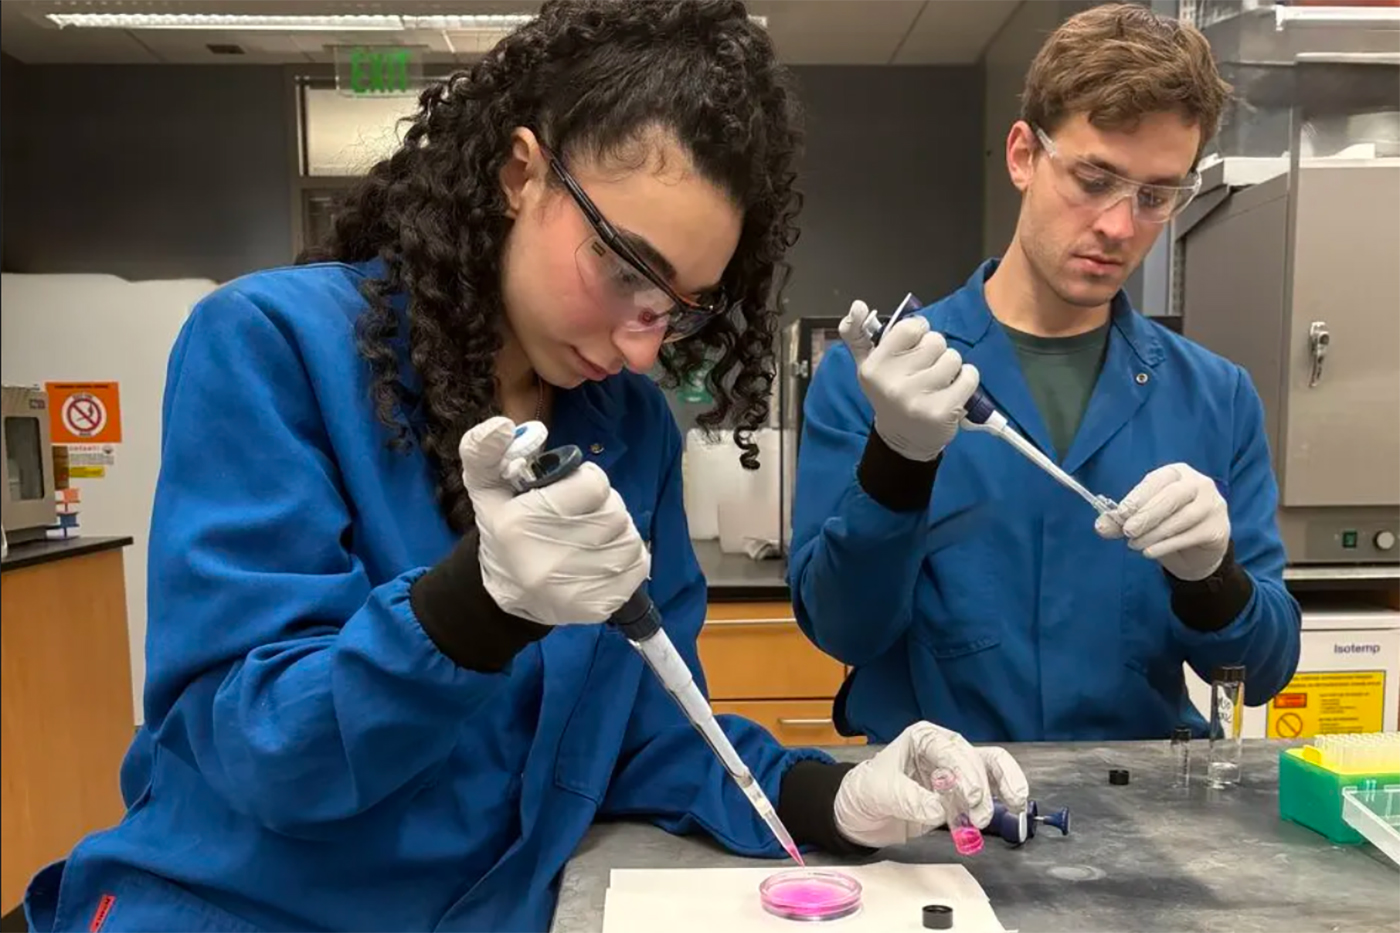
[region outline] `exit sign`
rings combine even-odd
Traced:
[[[386,96],[415,94],[423,85],[421,49],[412,47],[370,46],[337,46],[334,51],[337,89],[350,96]]]

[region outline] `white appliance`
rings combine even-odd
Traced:
[[[1340,596],[1324,601],[1304,596],[1302,620],[1302,648],[1299,666],[1293,679],[1267,706],[1246,708],[1243,729],[1246,738],[1300,739],[1327,732],[1395,731],[1400,715],[1400,612]],[[1191,702],[1209,720],[1210,686],[1186,667],[1186,679]]]
[[[192,306],[217,286],[209,280],[131,282],[109,275],[6,275],[0,276],[0,303],[4,307],[0,335],[0,374],[6,384],[40,384],[50,381],[118,381],[123,441],[113,447],[101,478],[73,478],[70,483],[81,490],[80,534],[95,536],[131,536],[135,543],[124,552],[126,593],[135,723],[141,723],[146,623],[146,564],[151,508],[160,460],[161,406],[169,351]]]

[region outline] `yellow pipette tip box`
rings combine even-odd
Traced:
[[[1379,820],[1393,827],[1400,827],[1400,790],[1387,790],[1400,787],[1400,732],[1319,736],[1306,746],[1281,750],[1279,762],[1279,812],[1281,818],[1312,829],[1336,844],[1354,845],[1363,843],[1367,838],[1347,821],[1344,814],[1344,788],[1356,788],[1355,794],[1364,797]]]

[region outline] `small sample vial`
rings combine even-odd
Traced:
[[[1171,747],[1174,763],[1173,786],[1180,788],[1190,787],[1190,743],[1192,736],[1190,728],[1186,726],[1178,726],[1173,731],[1171,738]]]
[[[797,869],[780,872],[765,879],[759,886],[760,899],[764,910],[781,918],[799,921],[825,921],[836,920],[854,914],[861,906],[862,887],[856,879],[841,872],[821,869]]]
[[[1244,691],[1245,667],[1236,665],[1218,667],[1213,673],[1211,691],[1211,713],[1207,786],[1218,789],[1229,787],[1239,783],[1243,740]]]
[[[942,799],[948,827],[956,849],[960,855],[969,856],[979,853],[983,847],[982,834],[971,819],[967,803],[955,773],[947,768],[938,768],[932,775],[933,789]]]

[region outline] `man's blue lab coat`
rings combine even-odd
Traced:
[[[373,409],[368,365],[356,353],[353,323],[366,305],[357,290],[366,268],[330,264],[258,273],[223,287],[198,305],[172,350],[165,398],[162,459],[150,546],[150,603],[145,721],[125,761],[120,782],[130,812],[118,827],[89,837],[34,880],[25,903],[33,930],[409,930],[544,931],[552,919],[560,871],[595,818],[626,816],[650,820],[673,832],[705,831],[736,853],[778,856],[782,851],[625,639],[597,625],[560,628],[527,648],[499,675],[463,670],[438,651],[410,610],[408,586],[457,542],[434,499],[434,476],[423,454],[391,451]],[[680,437],[660,391],[644,376],[624,375],[557,395],[551,444],[575,443],[606,470],[654,553],[650,589],[670,636],[693,669],[707,597],[682,510]],[[816,752],[786,750],[748,721],[726,718],[724,728],[774,801],[787,766]]]
[[[1228,502],[1236,558],[1253,580],[1254,593],[1239,616],[1216,633],[1194,632],[1173,615],[1168,581],[1160,565],[1094,533],[1094,510],[994,435],[961,431],[941,457],[927,511],[893,512],[869,497],[854,477],[874,419],[845,346],[827,352],[807,396],[796,486],[790,578],[799,625],[817,646],[855,669],[837,703],[838,724],[884,742],[918,719],[928,719],[981,741],[1132,739],[1167,736],[1179,723],[1205,729],[1184,688],[1183,661],[1207,679],[1218,664],[1243,663],[1247,668],[1246,701],[1260,705],[1288,683],[1300,652],[1300,610],[1281,582],[1286,557],[1276,527],[1277,493],[1257,394],[1243,369],[1141,317],[1121,293],[1115,300],[1104,366],[1063,466],[1094,492],[1121,499],[1153,468],[1182,461],[1215,480]],[[981,374],[981,384],[1013,425],[1053,458],[1054,447],[1021,373],[1013,345],[986,305],[982,285],[996,265],[988,261],[960,290],[921,312]]]

